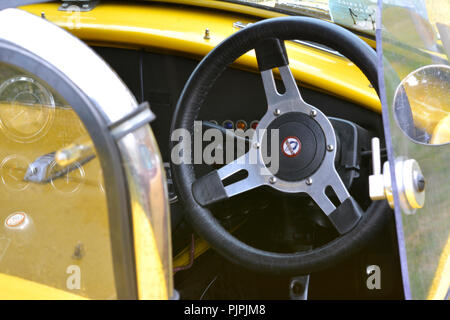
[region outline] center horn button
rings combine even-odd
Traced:
[[[263,139],[268,139],[267,143],[262,143],[269,148],[267,154],[270,155],[274,152],[279,152],[279,168],[275,176],[280,179],[287,181],[300,181],[312,175],[320,166],[323,160],[326,150],[326,141],[324,133],[318,123],[309,116],[303,113],[291,112],[283,115],[273,121],[269,126],[266,135]],[[278,151],[271,150],[270,131],[274,129],[279,129],[279,138]]]

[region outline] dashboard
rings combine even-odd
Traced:
[[[169,161],[169,133],[171,120],[179,96],[186,82],[199,61],[179,56],[142,51],[104,47],[92,47],[96,52],[113,68],[133,93],[139,102],[148,101],[157,119],[151,124],[165,162]],[[217,81],[207,99],[199,117],[202,121],[209,121],[227,128],[238,128],[243,122],[247,128],[253,126],[264,115],[267,105],[261,80],[259,74],[232,68],[228,68]],[[319,108],[328,116],[350,120],[360,126],[383,136],[383,131],[380,115],[369,110],[319,91],[320,87],[314,90],[300,86],[300,90],[305,101]]]

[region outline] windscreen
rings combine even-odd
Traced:
[[[376,20],[377,0],[279,0],[275,1],[271,0],[228,0],[226,1],[276,11],[284,14],[304,16],[308,16],[330,21],[363,34],[370,36],[375,36]]]
[[[450,222],[450,71],[449,63],[450,51],[450,2],[446,0],[384,0],[379,3],[381,23],[377,32],[379,67],[383,72],[380,85],[385,119],[385,129],[391,173],[395,163],[402,159],[415,159],[420,166],[425,180],[425,201],[423,207],[412,211],[402,209],[400,197],[396,198],[396,217],[402,262],[406,297],[416,299],[447,299],[450,282],[449,238]],[[395,171],[396,178],[403,173]],[[394,193],[399,185],[393,187]]]
[[[15,286],[25,287],[25,283],[35,282],[44,286],[64,291],[83,297],[97,299],[113,299],[117,297],[114,274],[108,213],[103,173],[91,139],[84,125],[73,109],[56,91],[37,76],[12,65],[0,62],[0,273],[0,277],[27,281]]]

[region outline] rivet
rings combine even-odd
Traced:
[[[317,111],[315,110],[311,110],[310,112],[310,116],[313,117],[317,116]]]
[[[276,177],[272,176],[269,178],[269,182],[272,184],[276,183],[277,180]]]
[[[310,178],[307,178],[305,182],[306,182],[307,185],[312,185],[313,181],[312,178],[308,177]]]
[[[84,247],[82,243],[78,243],[75,247],[74,250],[74,254],[73,252],[72,258],[74,259],[81,260],[84,255]]]
[[[281,114],[281,110],[279,109],[275,109],[273,113],[275,116],[279,116]]]
[[[334,146],[330,144],[328,145],[327,145],[326,149],[327,147],[327,151],[333,151],[334,150]]]
[[[423,192],[425,189],[425,179],[423,175],[422,174],[418,174],[415,178],[415,179],[414,183],[416,188],[418,192]]]

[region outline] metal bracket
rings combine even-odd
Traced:
[[[100,1],[101,0],[60,0],[62,1],[62,5],[57,9],[60,11],[69,11],[73,12],[75,11],[82,12],[86,12],[90,11],[96,7]]]
[[[308,294],[310,275],[306,275],[302,276],[299,276],[291,278],[289,289],[289,295],[291,300],[307,300],[308,298]]]
[[[156,117],[152,111],[150,110],[150,106],[148,102],[142,102],[138,108],[123,118],[113,123],[108,126],[115,140],[119,140],[126,135],[149,123],[153,121]]]
[[[416,160],[399,158],[395,160],[395,173],[397,189],[399,194],[400,204],[402,211],[407,214],[412,214],[424,206],[425,200],[425,180],[419,165]],[[394,208],[394,198],[392,192],[392,186],[389,162],[387,160],[383,166],[383,173],[381,173],[380,146],[380,142],[378,138],[372,138],[372,151],[373,175],[369,176],[369,195],[372,200],[387,200],[391,208]]]

